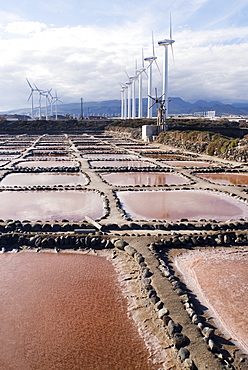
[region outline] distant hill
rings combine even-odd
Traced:
[[[178,97],[171,97],[169,104],[169,114],[193,114],[196,112],[216,111],[216,116],[227,115],[248,115],[248,103],[224,104],[218,101],[211,101],[199,100],[194,103],[189,103]],[[112,116],[120,116],[121,106],[120,100],[105,100],[107,101],[93,102],[95,101],[88,102],[84,102],[83,107],[83,113],[84,117],[91,116],[103,116],[107,117]],[[81,103],[69,103],[67,104],[58,104],[58,115],[70,115],[76,117],[81,113]],[[1,114],[24,114],[30,115],[30,108],[24,108],[22,109],[12,110],[0,113]],[[145,116],[147,107],[147,101],[144,97],[143,102],[143,110]],[[42,110],[42,114],[45,115],[45,106]],[[153,115],[157,114],[154,106]],[[38,108],[36,113],[38,115]]]

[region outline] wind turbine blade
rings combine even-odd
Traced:
[[[148,108],[150,109],[157,103],[155,102]]]
[[[159,66],[156,60],[155,59],[155,63],[159,72],[160,75],[162,75],[161,71],[160,70]]]
[[[170,15],[170,40],[172,40],[172,25],[171,12]]]
[[[142,46],[142,68],[144,68],[144,51]]]
[[[34,84],[34,85],[36,89],[36,90],[40,92],[42,90],[39,90],[37,86]]]
[[[173,61],[174,66],[175,68],[175,63],[174,52],[172,44],[171,45],[171,49]]]
[[[158,96],[157,95],[157,88],[155,88],[155,93],[156,99],[156,101]]]
[[[130,79],[130,77],[125,69],[126,76],[127,74],[128,79]]]
[[[33,89],[28,79],[26,78],[28,84],[31,89]]]
[[[28,99],[26,100],[29,101],[32,96],[33,92],[32,90],[31,92]]]
[[[153,55],[155,58],[155,50],[154,39],[153,30],[152,33],[152,45]]]
[[[149,97],[153,100],[155,100],[152,96],[148,95],[147,96]]]

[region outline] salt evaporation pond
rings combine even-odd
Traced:
[[[59,254],[47,253],[22,252],[17,254],[6,253],[0,256],[0,271],[2,283],[0,287],[1,347],[1,369],[85,369],[89,370],[102,369],[124,369],[128,370],[139,369],[158,369],[148,362],[149,353],[133,321],[127,315],[127,302],[123,296],[119,285],[117,275],[112,265],[106,258],[97,256],[61,253]]]
[[[97,168],[101,168],[106,167],[104,168],[111,167],[138,167],[136,168],[145,167],[157,167],[153,164],[148,162],[142,161],[137,161],[113,160],[105,160],[107,161],[101,160],[97,161],[89,161],[90,165],[93,167]]]
[[[16,167],[27,168],[38,167],[42,168],[61,167],[74,167],[78,165],[78,162],[73,161],[69,161],[57,160],[59,161],[53,160],[49,160],[45,161],[39,160],[41,161],[25,161],[15,164]]]
[[[224,221],[232,219],[248,218],[248,206],[240,201],[223,194],[201,190],[180,190],[164,191],[117,191],[116,193],[126,214],[134,220],[158,220],[175,221],[183,219],[195,220],[204,219],[214,219],[218,221]]]
[[[84,174],[78,173],[21,173],[12,173],[14,174],[9,174],[0,181],[0,186],[21,186],[54,185],[85,185],[89,182],[87,178]]]
[[[207,173],[209,174],[197,173],[196,176],[207,180],[211,182],[216,184],[227,185],[240,185],[247,186],[248,184],[248,173]]]
[[[185,161],[181,160],[177,161],[172,160],[170,161],[163,161],[163,163],[164,163],[171,166],[176,167],[212,167],[217,166],[217,164],[201,161]]]
[[[113,151],[113,153],[95,154],[83,154],[82,156],[83,158],[92,159],[122,159],[133,160],[138,159],[138,157],[134,155],[126,154],[122,153],[124,154],[114,153]]]
[[[190,182],[189,180],[179,175],[175,174],[167,173],[145,172],[118,172],[114,173],[104,173],[100,174],[103,179],[111,185],[118,186],[124,186],[147,185],[152,186],[167,185],[177,185],[186,184]]]
[[[101,218],[104,214],[104,206],[103,201],[98,193],[91,191],[81,191],[77,190],[73,191],[4,191],[0,192],[0,219],[28,220],[33,221],[39,220],[44,221],[51,221],[56,220],[61,221],[64,219],[71,221],[83,221],[86,215],[94,219]]]
[[[207,307],[209,311],[209,315],[213,317],[216,323],[229,338],[230,336],[241,349],[248,353],[248,317],[246,312],[248,292],[248,249],[238,248],[225,250],[227,249],[195,251],[184,253],[176,258],[175,263],[176,267],[182,274],[187,286],[197,297],[201,304]]]
[[[0,161],[0,167],[1,167],[9,163],[9,161]]]

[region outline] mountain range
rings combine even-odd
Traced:
[[[248,103],[225,104],[218,101],[211,101],[199,100],[194,103],[189,103],[178,97],[171,97],[169,104],[169,114],[193,114],[197,112],[215,111],[217,116],[228,115],[248,115]],[[121,100],[105,100],[107,101],[93,102],[95,101],[88,102],[84,102],[83,107],[83,117],[94,116],[120,116],[121,104]],[[58,104],[58,115],[69,115],[75,117],[81,114],[81,104],[79,101],[78,103]],[[30,115],[30,108],[23,108],[0,113],[1,114],[13,114]],[[146,115],[147,100],[143,98],[143,111]],[[42,109],[42,114],[45,115],[45,106]],[[156,115],[155,105],[153,114]]]

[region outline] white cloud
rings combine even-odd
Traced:
[[[4,27],[0,28],[0,46],[1,50],[0,69],[0,89],[1,95],[0,110],[29,106],[26,101],[29,94],[29,89],[25,77],[42,89],[48,89],[52,87],[58,90],[58,94],[63,102],[69,102],[78,101],[82,95],[85,101],[93,100],[120,99],[118,81],[126,82],[125,68],[130,75],[134,73],[135,58],[140,63],[142,45],[146,57],[152,53],[151,32],[153,24],[161,16],[156,13],[154,19],[148,14],[149,6],[134,23],[129,21],[124,24],[104,26],[75,26],[53,27],[41,22],[15,20]],[[170,69],[169,92],[170,96],[179,96],[186,100],[196,100],[200,98],[225,100],[244,99],[248,98],[246,91],[245,80],[248,70],[246,63],[248,56],[248,27],[224,27],[213,30],[200,30],[193,32],[189,27],[181,30],[175,27],[174,38],[175,69],[170,55]],[[158,63],[162,68],[163,48],[157,47],[157,40],[169,36],[163,33],[169,24],[169,15],[165,14],[166,21],[154,30]],[[154,85],[161,91],[161,77],[154,67]],[[205,1],[190,2],[192,12],[204,5]],[[115,5],[113,11],[119,13],[119,5]],[[177,5],[185,3],[178,0]],[[146,88],[144,80],[144,96]]]
[[[33,33],[37,33],[47,28],[47,27],[44,23],[34,22],[32,21],[28,22],[21,21],[17,22],[12,22],[7,25],[5,29],[6,32],[8,33],[20,35],[27,36]]]

